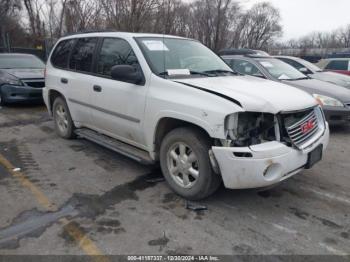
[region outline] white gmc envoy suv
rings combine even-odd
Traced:
[[[54,120],[56,130],[59,136],[69,139],[77,136],[90,140],[142,163],[160,163],[162,171],[170,187],[177,193],[185,198],[195,200],[207,197],[217,190],[222,181],[226,188],[237,189],[266,187],[280,182],[312,166],[320,160],[329,140],[329,129],[321,108],[311,96],[295,88],[278,83],[235,73],[213,52],[197,41],[180,37],[148,34],[108,32],[90,33],[67,36],[59,40],[48,59],[46,70],[46,85],[43,96],[48,109]]]

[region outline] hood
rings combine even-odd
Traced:
[[[350,76],[345,75],[333,72],[329,72],[325,71],[323,72],[317,72],[309,76],[311,76],[311,77],[319,80],[328,82],[345,87],[350,89]]]
[[[31,79],[44,78],[44,69],[1,69],[1,70],[14,76],[20,79]]]
[[[249,76],[227,76],[223,77],[203,78],[181,79],[175,81],[178,82],[192,85],[227,96],[238,101],[246,111],[259,112],[264,112],[276,114],[282,111],[289,111],[300,110],[314,106],[317,104],[315,99],[303,91],[297,89],[280,83]]]
[[[311,94],[318,94],[327,96],[335,98],[340,101],[345,102],[349,102],[350,100],[350,90],[341,86],[326,82],[315,79],[304,79],[306,80],[287,81],[283,81],[283,83],[299,88]]]

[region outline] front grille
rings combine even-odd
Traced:
[[[45,81],[43,80],[23,80],[23,83],[28,86],[35,88],[41,88],[45,87]]]
[[[290,143],[299,149],[303,149],[307,147],[320,137],[323,133],[325,126],[324,118],[321,109],[318,107],[311,109],[300,112],[292,113],[285,114],[283,117],[284,121],[284,126],[288,136]]]

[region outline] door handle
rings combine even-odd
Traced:
[[[68,79],[64,78],[61,78],[61,83],[66,84],[68,83]]]
[[[101,92],[102,91],[102,87],[98,85],[94,85],[93,88],[94,91],[97,92]]]

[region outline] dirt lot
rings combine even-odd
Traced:
[[[173,194],[164,182],[150,183],[149,178],[160,176],[157,167],[142,166],[126,158],[84,140],[67,141],[56,137],[52,123],[43,106],[18,106],[0,108],[0,254],[187,254],[336,254],[341,255],[350,254],[350,128],[339,128],[333,129],[329,148],[323,162],[311,170],[306,171],[267,191],[247,190],[235,191],[222,189],[211,198],[198,204],[207,206],[208,210],[197,212],[186,209],[184,200]]]

